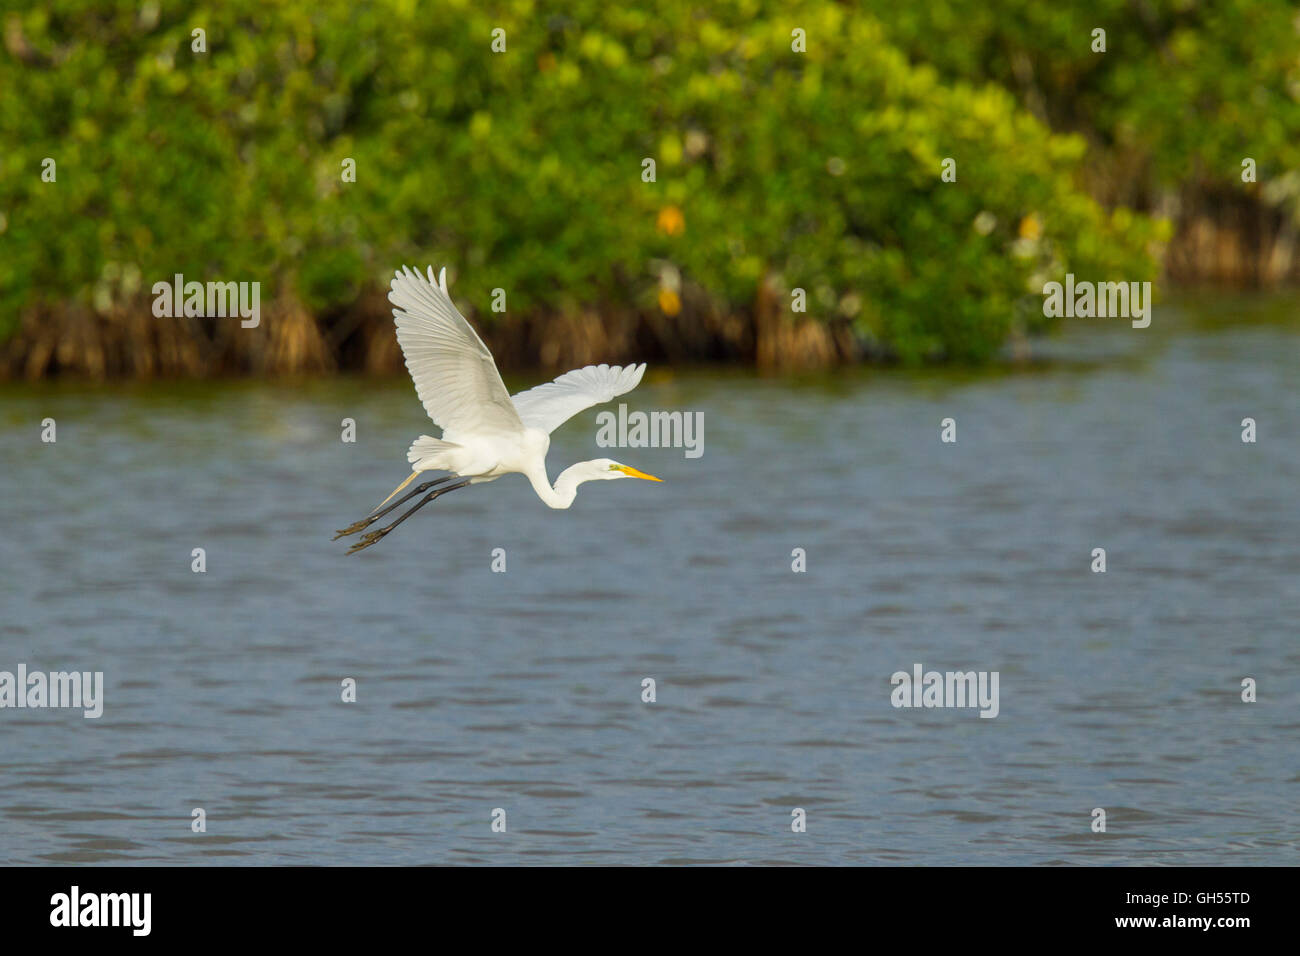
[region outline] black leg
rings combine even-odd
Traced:
[[[388,526],[366,534],[351,546],[347,553],[352,554],[376,543],[421,508],[441,495],[453,490],[467,486],[471,483],[468,478],[457,483],[432,491],[413,507]]]
[[[340,529],[332,540],[359,532],[380,518],[386,515],[410,499],[426,491],[432,487],[451,480],[457,476],[448,475],[443,477],[425,482],[419,485],[411,491],[388,506],[363,519],[356,522],[344,529]]]

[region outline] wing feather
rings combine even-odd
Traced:
[[[398,340],[408,370],[424,408],[436,425],[453,434],[520,431],[523,425],[498,372],[491,353],[450,299],[445,287],[445,269],[442,279],[435,283],[430,267],[428,279],[404,266],[393,278],[388,299],[392,302]]]
[[[639,384],[646,367],[644,363],[625,367],[608,365],[590,366],[570,371],[549,382],[511,396],[520,418],[526,426],[540,428],[550,433],[574,415],[594,405],[604,403],[635,388]]]

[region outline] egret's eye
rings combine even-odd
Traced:
[[[620,470],[620,466],[616,464],[611,464],[607,470],[613,470],[615,471]]]

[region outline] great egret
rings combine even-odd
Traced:
[[[579,412],[632,390],[640,381],[646,365],[622,367],[601,364],[570,371],[549,382],[510,397],[501,379],[491,353],[449,298],[444,267],[435,283],[430,265],[427,278],[404,266],[393,278],[390,293],[398,341],[419,398],[432,421],[443,430],[441,439],[423,435],[412,443],[406,457],[415,469],[369,516],[337,532],[335,539],[361,531],[408,500],[455,478],[464,479],[435,489],[390,525],[364,535],[348,550],[349,555],[378,542],[421,507],[449,491],[516,473],[524,475],[544,503],[557,510],[570,507],[581,482],[631,477],[654,481],[663,480],[607,458],[581,462],[562,471],[552,488],[544,465],[552,431]],[[388,507],[383,507],[423,471],[442,470],[452,474],[423,483]]]

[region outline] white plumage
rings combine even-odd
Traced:
[[[643,364],[625,367],[605,365],[588,366],[565,373],[554,380],[512,396],[514,407],[525,426],[552,432],[574,415],[596,404],[604,403],[635,388],[639,383],[647,366]]]
[[[445,268],[438,284],[433,283],[431,266],[428,280],[404,266],[391,283],[389,299],[393,304],[397,338],[418,395],[432,421],[445,431],[481,432],[488,430],[507,432],[523,427],[488,349],[453,304],[445,289]]]
[[[422,505],[445,492],[464,485],[489,481],[508,473],[523,473],[545,504],[560,509],[571,506],[578,485],[586,481],[635,477],[656,481],[662,480],[607,458],[578,463],[560,474],[552,488],[544,468],[550,433],[579,412],[632,390],[638,385],[647,366],[587,366],[510,397],[489,350],[455,306],[447,291],[445,267],[436,281],[430,266],[427,277],[404,266],[393,278],[390,293],[399,344],[420,401],[434,423],[444,431],[441,437],[421,436],[411,445],[407,456],[415,471],[380,505],[380,509],[422,471],[443,470],[467,480],[432,493],[388,527],[365,535],[348,553],[372,545]],[[450,479],[426,483],[394,504],[339,532],[339,536],[355,533],[427,487]]]

